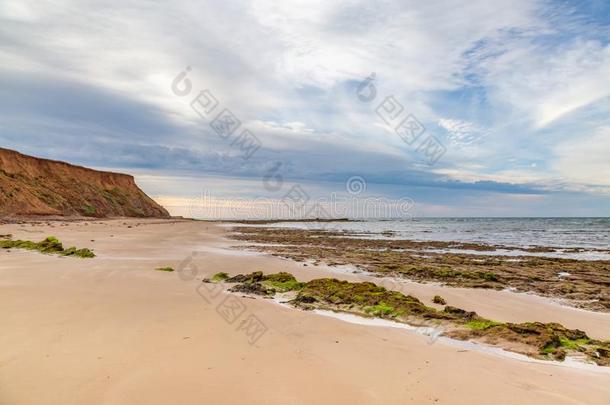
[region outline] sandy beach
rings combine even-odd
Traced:
[[[362,404],[447,403],[454,404],[503,403],[607,404],[610,397],[610,373],[604,368],[584,370],[559,362],[533,362],[455,346],[439,340],[432,344],[428,337],[401,329],[357,324],[281,306],[271,300],[237,297],[244,310],[237,319],[227,319],[221,308],[228,294],[202,291],[201,280],[221,271],[233,274],[262,270],[266,273],[287,271],[304,280],[327,276],[362,280],[364,276],[322,266],[313,266],[231,248],[239,243],[225,239],[226,226],[209,222],[129,219],[118,220],[1,225],[0,234],[12,234],[14,238],[38,240],[53,234],[67,246],[92,247],[98,257],[91,259],[60,257],[13,249],[0,251],[0,306],[4,315],[0,346],[0,404],[72,404],[83,403],[122,404],[143,403],[218,404],[229,403],[278,404],[341,403]],[[432,284],[403,282],[393,284],[425,301],[439,292],[453,304],[502,321],[556,321],[573,328],[579,328],[600,339],[610,339],[610,315],[570,308],[536,296],[497,291],[450,288]],[[241,323],[253,316],[261,322],[264,332],[252,337]],[[154,271],[163,265],[188,270],[179,272]]]
[[[236,405],[358,405],[429,404],[610,405],[610,1],[541,0],[223,1],[194,0],[113,2],[2,0],[0,6],[0,405]]]

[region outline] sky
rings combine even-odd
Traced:
[[[177,215],[210,217],[210,206],[226,206],[238,202],[245,211],[264,200],[276,203],[284,201],[383,198],[387,207],[404,203],[410,216],[610,216],[610,2],[602,0],[578,1],[497,0],[443,1],[320,1],[315,0],[189,1],[45,1],[3,0],[0,4],[0,146],[34,155],[96,168],[133,174],[141,187]]]

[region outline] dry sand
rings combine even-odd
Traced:
[[[54,234],[67,246],[92,247],[99,256],[94,259],[63,258],[18,250],[0,251],[0,308],[2,316],[0,339],[0,405],[27,404],[311,404],[375,404],[434,403],[461,404],[610,404],[610,373],[522,361],[441,343],[429,344],[427,337],[399,329],[358,325],[314,314],[285,308],[269,300],[236,298],[246,311],[230,325],[216,309],[229,295],[222,293],[215,297],[200,288],[202,278],[223,270],[233,274],[261,270],[266,272],[289,271],[303,280],[332,274],[345,279],[364,279],[363,275],[337,273],[337,269],[308,266],[264,255],[231,250],[227,247],[237,244],[222,238],[226,228],[212,223],[184,221],[130,220],[0,226],[0,234],[12,233],[16,238],[39,240]],[[569,327],[577,327],[598,338],[610,339],[610,315],[565,308],[545,299],[524,294],[448,288],[434,285],[402,282],[391,284],[426,301],[440,293],[449,303],[500,321],[558,321]],[[254,345],[239,325],[252,314],[263,322],[267,330]],[[188,272],[168,273],[153,270],[161,266],[178,266],[195,252],[185,268],[199,272],[193,280]]]

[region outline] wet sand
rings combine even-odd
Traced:
[[[360,404],[449,403],[454,404],[503,403],[606,404],[610,396],[610,374],[512,359],[477,350],[467,350],[438,341],[430,345],[427,337],[399,329],[355,324],[325,316],[282,307],[271,300],[236,298],[245,310],[230,324],[217,309],[231,295],[201,290],[201,279],[221,271],[235,274],[261,270],[267,272],[287,271],[304,280],[331,275],[351,280],[367,277],[321,266],[316,267],[264,255],[228,249],[237,243],[222,238],[227,229],[212,223],[184,221],[116,220],[30,226],[16,224],[0,226],[0,233],[37,241],[54,234],[67,246],[92,247],[98,256],[94,259],[65,258],[18,250],[0,251],[0,307],[4,316],[0,341],[0,404],[58,404],[81,403],[130,404],[270,403],[274,404],[343,403]],[[556,321],[600,339],[610,339],[610,315],[569,308],[535,296],[498,291],[442,287],[437,285],[403,282],[391,284],[427,302],[438,293],[451,304],[500,321]],[[238,327],[252,315],[262,322],[267,331],[251,345],[252,337]],[[171,266],[178,269],[183,264],[184,271],[169,273],[153,270],[158,267]]]

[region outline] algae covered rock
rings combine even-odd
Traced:
[[[439,295],[435,295],[433,298],[432,302],[436,304],[442,305],[446,305],[446,300],[440,296]]]
[[[298,282],[292,274],[286,272],[282,272],[273,274],[265,275],[260,271],[257,271],[249,274],[242,274],[227,278],[224,281],[228,283],[240,283],[245,285],[243,286],[237,286],[232,288],[231,291],[235,291],[246,292],[251,291],[256,294],[262,291],[284,292],[298,290],[302,288],[304,283]],[[261,286],[247,286],[252,284],[261,284]]]
[[[472,311],[468,311],[458,308],[451,306],[446,306],[443,311],[443,312],[451,315],[455,319],[461,319],[466,321],[470,321],[476,318],[477,318],[477,316],[476,312]]]
[[[426,306],[415,297],[398,292],[389,290],[370,282],[353,283],[332,278],[316,279],[306,283],[300,291],[294,301],[296,305],[314,303],[359,308],[364,312],[376,315],[393,317],[419,315],[433,312],[437,310]]]
[[[269,288],[258,282],[252,283],[246,283],[238,284],[234,286],[229,289],[230,292],[237,292],[261,296],[266,297],[271,297],[277,292],[273,288]]]
[[[280,273],[265,275],[260,271],[249,274],[234,276],[225,281],[236,283],[229,291],[262,296],[269,298],[280,292],[292,291],[296,296],[289,302],[295,307],[306,310],[319,309],[352,313],[363,316],[371,316],[399,321],[411,324],[440,325],[449,329],[442,334],[452,338],[479,341],[537,358],[562,361],[571,354],[583,355],[598,365],[610,365],[610,342],[591,340],[584,331],[577,329],[569,329],[558,323],[528,322],[520,323],[504,323],[482,318],[475,312],[451,306],[447,306],[441,311],[428,307],[415,297],[396,291],[388,290],[371,282],[350,282],[333,278],[321,278],[302,283],[289,273]]]
[[[62,256],[69,256],[83,258],[94,258],[95,254],[88,248],[80,249],[73,247],[67,249],[63,249],[63,245],[56,237],[50,236],[39,242],[35,242],[22,240],[0,239],[0,248],[7,249],[14,248],[39,251],[39,252],[47,254],[56,254]]]
[[[50,253],[63,252],[63,245],[56,237],[50,236],[38,243],[39,246],[39,250],[44,253]]]
[[[249,283],[261,281],[263,277],[263,273],[261,271],[257,271],[249,274],[240,274],[226,279],[225,281],[228,283]]]

